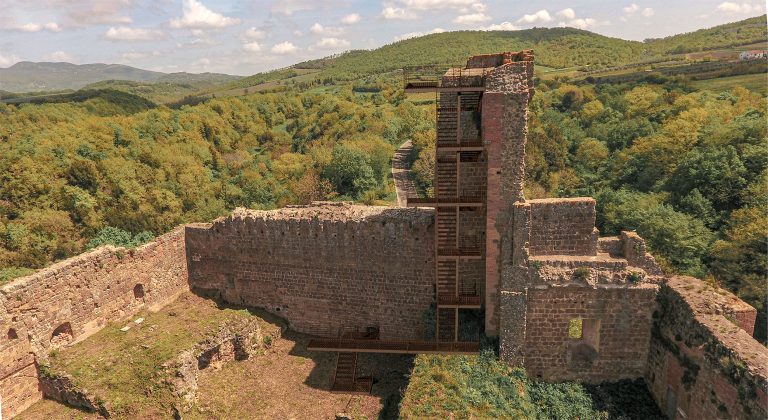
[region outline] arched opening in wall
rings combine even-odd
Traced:
[[[53,332],[51,338],[51,345],[55,347],[63,345],[68,343],[74,339],[74,337],[71,325],[69,322],[65,322],[57,327]]]
[[[144,288],[142,284],[137,284],[133,289],[133,294],[135,299],[139,300],[144,298],[145,294]]]
[[[13,340],[18,339],[18,335],[16,330],[14,328],[10,328],[7,333],[7,337],[9,340]]]

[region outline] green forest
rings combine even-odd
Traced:
[[[139,109],[144,100],[125,93],[85,95],[76,102],[42,104],[0,105],[0,266],[6,278],[28,269],[35,269],[82,252],[93,238],[147,232],[159,235],[184,222],[213,220],[238,206],[267,209],[322,199],[355,200],[371,204],[394,197],[389,177],[391,157],[397,145],[412,137],[431,137],[434,129],[429,111],[402,101],[402,95],[355,95],[348,87],[335,94],[268,94],[214,100],[192,107]]]
[[[292,68],[238,80],[236,84],[308,76],[307,80],[327,78],[319,84],[286,84],[277,92],[197,100],[168,107],[152,101],[179,94],[171,84],[146,86],[135,82],[109,82],[25,104],[0,104],[0,283],[105,243],[134,246],[186,222],[213,220],[239,206],[268,209],[315,200],[352,200],[369,204],[386,204],[395,200],[389,165],[395,149],[406,140],[414,141],[413,175],[421,190],[429,193],[434,171],[434,103],[408,99],[389,70],[411,64],[440,63],[477,53],[535,47],[537,64],[556,66],[629,63],[645,51],[666,55],[683,43],[694,50],[743,44],[765,36],[765,16],[719,27],[642,43],[615,39],[567,28],[503,32],[438,34],[395,43],[373,51],[359,51],[296,65]],[[768,171],[766,97],[742,87],[709,90],[682,77],[651,76],[632,82],[593,83],[560,77],[538,80],[529,120],[526,194],[527,198],[593,196],[598,200],[598,227],[604,236],[624,230],[637,230],[667,272],[693,275],[726,286],[759,310],[758,325],[766,326]],[[445,50],[434,47],[448,37],[454,41]],[[757,337],[766,340],[765,328],[758,330]]]

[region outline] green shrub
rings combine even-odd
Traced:
[[[153,239],[154,235],[150,232],[146,231],[132,235],[131,233],[115,227],[105,227],[98,232],[97,235],[88,242],[87,249],[93,249],[101,246],[108,245],[127,248],[134,248]]]
[[[644,276],[644,274],[640,272],[632,271],[628,276],[627,278],[630,283],[637,283],[643,280]]]
[[[13,267],[6,268],[0,269],[0,284],[10,281],[14,279],[32,274],[35,270],[27,268]]]
[[[523,368],[512,368],[497,359],[493,351],[483,350],[479,356],[459,356],[421,355],[416,358],[413,373],[401,405],[400,416],[404,418],[519,418],[542,419],[600,419],[607,418],[605,413],[593,410],[591,398],[580,384],[572,383],[550,384],[528,379]]]
[[[575,269],[573,273],[573,276],[575,280],[582,281],[586,281],[590,278],[592,274],[592,270],[590,268],[586,267],[580,267],[576,269]]]

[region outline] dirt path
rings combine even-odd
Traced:
[[[396,151],[392,161],[392,173],[395,184],[397,197],[397,203],[399,207],[407,207],[407,197],[417,197],[415,185],[409,176],[410,167],[407,160],[413,148],[412,142],[408,140],[399,147]]]

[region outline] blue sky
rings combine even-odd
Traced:
[[[353,49],[370,49],[401,39],[426,33],[459,30],[508,30],[541,27],[569,26],[590,30],[604,35],[637,40],[653,37],[661,37],[743,19],[765,13],[763,0],[679,0],[575,1],[545,0],[541,1],[495,0],[304,0],[0,0],[0,67],[7,67],[18,61],[67,61],[77,63],[120,63],[158,71],[220,72],[247,75]]]

